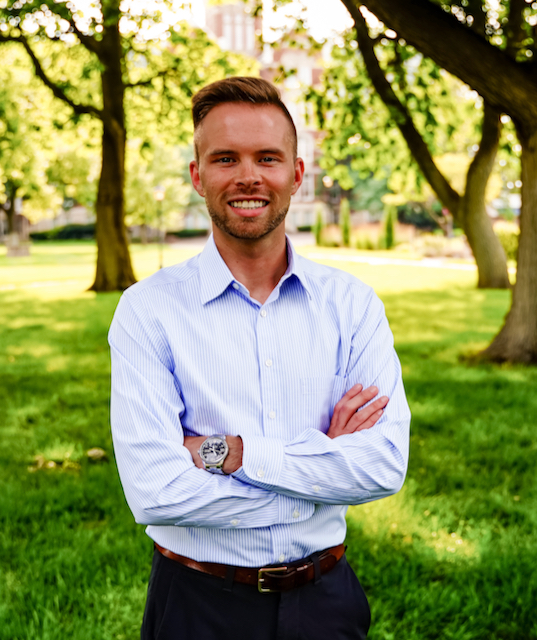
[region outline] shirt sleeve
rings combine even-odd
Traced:
[[[332,439],[317,429],[307,429],[291,442],[243,435],[243,466],[234,474],[237,478],[256,486],[297,498],[303,498],[326,504],[358,504],[382,498],[395,493],[401,488],[406,474],[408,459],[410,414],[403,387],[400,363],[393,347],[393,337],[386,318],[383,305],[376,295],[371,291],[366,308],[353,332],[345,382],[340,395],[359,382],[365,388],[375,384],[379,389],[379,396],[386,395],[390,400],[381,418],[372,428]]]
[[[141,305],[133,306],[125,293],[117,308],[109,334],[112,364],[111,420],[114,447],[119,473],[128,504],[137,522],[141,524],[223,528],[254,528],[305,520],[313,515],[314,503],[303,500],[297,512],[296,500],[264,487],[256,487],[235,477],[212,474],[196,467],[188,450],[183,445],[184,438],[180,417],[184,407],[174,374],[171,352],[162,335]]]

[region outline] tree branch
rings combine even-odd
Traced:
[[[416,128],[409,112],[399,99],[384,74],[374,52],[373,43],[369,36],[368,27],[360,11],[353,7],[351,14],[355,22],[358,45],[363,57],[368,74],[377,92],[387,107],[391,115],[404,138],[413,156],[427,180],[445,207],[451,212],[454,217],[458,216],[460,197],[437,167],[425,142]]]
[[[71,28],[83,46],[91,52],[95,54],[99,57],[102,51],[101,43],[96,40],[90,36],[83,33],[78,27],[72,17],[67,21],[69,21]]]
[[[362,4],[402,37],[425,55],[431,58],[440,66],[467,83],[494,106],[507,113],[530,130],[534,129],[537,118],[537,79],[530,69],[516,62],[504,52],[490,44],[456,19],[428,0],[341,0],[351,14]]]
[[[18,36],[0,35],[0,43],[5,42],[18,42],[24,47],[34,65],[35,73],[52,92],[56,98],[60,99],[71,107],[76,114],[89,114],[102,120],[103,116],[102,111],[91,105],[85,105],[76,103],[68,97],[62,89],[47,76],[39,60],[32,49],[26,38],[22,35]]]

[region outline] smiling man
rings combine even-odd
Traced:
[[[206,202],[214,232],[199,257],[161,271],[124,292],[109,333],[112,357],[112,429],[117,462],[127,501],[137,522],[144,524],[155,546],[141,639],[337,640],[366,638],[371,616],[365,594],[344,555],[346,507],[393,495],[402,485],[407,467],[409,415],[398,361],[382,305],[370,288],[346,273],[300,258],[286,237],[284,225],[291,198],[301,185],[305,165],[297,156],[296,128],[275,87],[260,78],[231,78],[207,86],[193,98],[196,158],[190,167],[193,186]]]

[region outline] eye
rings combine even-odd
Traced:
[[[216,163],[222,163],[227,164],[233,162],[233,159],[230,157],[221,157],[215,160]]]
[[[272,163],[277,162],[277,158],[270,156],[266,156],[261,159],[262,164],[263,163]]]

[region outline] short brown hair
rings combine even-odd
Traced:
[[[297,153],[297,134],[294,122],[287,108],[281,99],[280,93],[274,85],[263,78],[253,77],[231,77],[209,84],[192,97],[192,114],[195,134],[204,119],[213,108],[221,104],[235,102],[257,105],[274,105],[282,111],[291,125],[294,150],[295,157]],[[194,141],[196,160],[198,157],[196,135]]]

